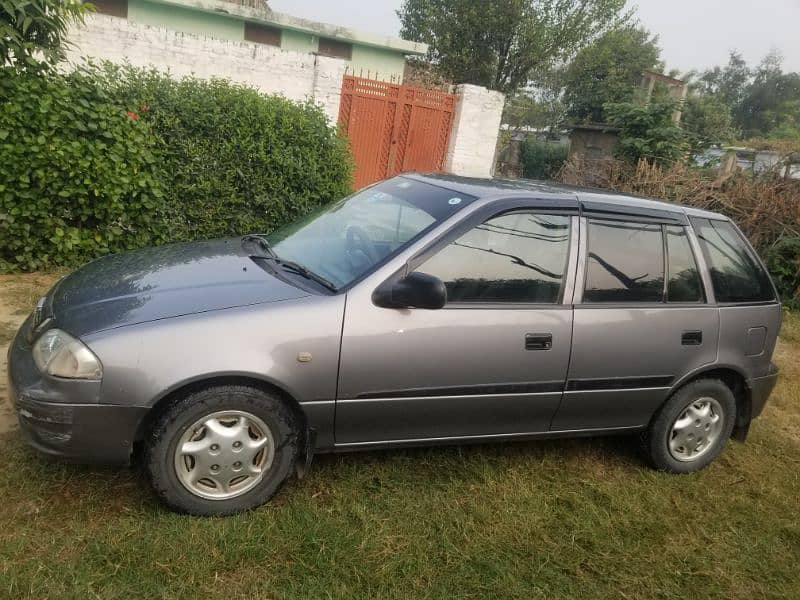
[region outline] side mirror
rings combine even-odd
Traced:
[[[413,272],[404,278],[397,281],[388,281],[379,286],[372,294],[372,301],[377,306],[385,308],[407,308],[440,309],[446,304],[447,298],[446,288],[443,282],[435,276],[418,272]]]

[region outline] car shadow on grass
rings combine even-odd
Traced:
[[[606,477],[612,472],[622,475],[648,468],[641,451],[640,437],[632,435],[565,439],[548,439],[502,443],[478,443],[421,447],[378,449],[315,456],[309,475],[311,479],[338,478],[343,476],[368,478],[370,474],[387,475],[395,480],[422,483],[479,483],[489,477],[500,477],[512,472],[520,476],[534,479],[539,476],[570,478]]]

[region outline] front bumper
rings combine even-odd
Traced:
[[[43,376],[35,365],[27,338],[27,332],[31,322],[28,318],[9,347],[8,362],[8,391],[10,400],[17,412],[21,432],[28,444],[45,454],[79,462],[110,464],[125,464],[129,462],[134,439],[139,426],[148,409],[143,407],[108,405],[100,403],[101,381],[72,380]]]
[[[33,400],[22,395],[16,399],[20,431],[28,444],[43,454],[82,463],[129,464],[135,434],[147,409],[135,407],[51,403]]]

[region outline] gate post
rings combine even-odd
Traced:
[[[347,64],[344,60],[316,55],[314,65],[314,73],[311,96],[316,104],[320,105],[331,123],[335,124],[339,115],[343,79],[346,72]]]
[[[478,86],[463,83],[456,88],[457,103],[451,136],[445,163],[445,171],[452,174],[474,177],[492,177],[497,143],[505,100],[504,94]]]

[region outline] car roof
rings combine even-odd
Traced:
[[[607,190],[567,185],[556,182],[547,182],[521,179],[517,180],[494,178],[473,178],[437,173],[424,174],[418,173],[407,173],[402,176],[479,198],[504,198],[534,195],[538,198],[574,198],[581,202],[594,202],[638,209],[651,209],[679,213],[689,216],[729,220],[725,216],[717,213],[669,202],[641,197]]]

